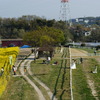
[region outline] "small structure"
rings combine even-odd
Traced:
[[[28,45],[24,45],[19,48],[28,48],[32,47]]]
[[[23,44],[23,39],[1,39],[0,42],[1,40],[1,45],[2,47],[6,47],[11,46],[9,47],[14,46],[22,46]]]
[[[44,57],[48,58],[48,57],[52,58],[53,56],[54,51],[53,47],[39,47],[41,48],[37,49],[38,54],[38,58]]]

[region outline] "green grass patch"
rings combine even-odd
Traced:
[[[34,89],[33,89],[31,85],[30,85],[21,77],[12,77],[12,78],[9,83],[6,90],[0,99],[1,100],[38,100],[38,96]]]
[[[43,87],[35,80],[34,80],[33,76],[28,75],[28,76],[36,85],[41,91],[42,92],[44,97],[45,97],[46,100],[50,100],[50,98],[47,93],[48,91],[45,90],[44,87]]]
[[[93,79],[94,83],[97,93],[98,98],[100,99],[100,65],[98,61],[100,60],[100,58],[95,58],[93,59],[89,59],[87,60],[86,69],[84,69],[88,72],[94,71],[95,69],[95,64],[97,67],[97,73],[96,74],[90,73],[92,74],[88,73],[92,81]],[[90,49],[86,48],[84,49],[82,49],[90,53],[94,53],[94,49]],[[98,50],[97,53],[100,53],[100,50]],[[97,59],[97,60],[96,61],[96,59]]]
[[[89,52],[90,53],[94,53],[94,49],[90,48],[75,48],[78,49],[83,50]]]
[[[98,98],[100,99],[100,66],[98,62],[97,63],[96,59],[88,59],[87,64],[88,62],[87,71],[90,72],[95,70],[95,64],[97,67],[97,73],[88,73],[90,77],[94,82],[94,83],[97,93]]]
[[[77,100],[95,100],[93,96],[92,95],[90,88],[89,88],[86,80],[87,80],[85,75],[82,69],[82,65],[77,65],[77,69],[73,70],[73,87],[74,99]]]
[[[89,53],[94,53],[95,49],[93,48],[89,48],[87,47],[83,48],[85,47],[81,48],[75,48],[78,49],[83,50],[88,52]],[[100,53],[100,50],[97,50],[97,53]]]
[[[48,64],[42,64],[43,59],[37,59],[36,63],[32,62],[34,63],[31,63],[31,67],[34,74],[34,76],[38,77],[38,78],[50,88],[53,93],[58,99],[59,100],[70,100],[70,94],[69,79],[69,70],[68,61],[62,58],[62,54],[60,53],[56,53],[54,56],[54,57],[50,63],[51,64],[46,65]],[[58,65],[52,65],[54,61],[58,61]],[[63,57],[67,56],[67,55],[64,51],[64,53]],[[67,53],[67,50],[66,51]]]

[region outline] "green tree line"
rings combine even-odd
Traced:
[[[100,33],[99,35],[100,30],[100,26],[98,25],[93,25],[89,27],[82,25],[77,24],[73,25],[70,27],[68,26],[66,22],[53,20],[46,20],[45,18],[41,18],[37,16],[33,16],[27,15],[28,16],[24,16],[17,18],[0,18],[0,37],[3,39],[8,39],[8,38],[12,39],[23,38],[23,39],[28,41],[28,37],[25,35],[30,33],[31,34],[33,38],[37,36],[35,36],[37,32],[38,36],[41,36],[41,30],[40,32],[39,28],[42,29],[43,32],[45,32],[45,34],[43,33],[44,34],[41,39],[39,37],[39,40],[37,44],[35,42],[38,40],[32,41],[36,44],[34,45],[43,45],[43,43],[42,42],[46,40],[47,42],[50,41],[52,41],[49,44],[55,43],[54,44],[60,43],[65,44],[65,43],[73,41],[77,42],[84,41],[82,42],[87,42],[87,41],[89,42],[100,41]],[[61,38],[62,41],[57,41],[56,37],[53,37],[49,35],[54,34],[56,36],[57,36],[57,32],[62,34],[63,32],[63,36]],[[84,33],[87,32],[90,31],[91,33],[90,35],[86,36],[85,37]],[[47,32],[45,29],[46,28],[51,32]],[[27,37],[27,39],[24,38]],[[56,39],[56,43],[55,41]],[[34,35],[33,34],[34,32]]]

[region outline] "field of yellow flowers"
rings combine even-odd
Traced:
[[[0,96],[1,96],[6,87],[11,75],[12,66],[13,66],[16,60],[17,56],[19,52],[19,47],[11,47],[7,48],[0,48]]]

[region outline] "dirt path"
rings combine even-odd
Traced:
[[[39,100],[46,100],[41,91],[34,83],[31,79],[30,81],[30,79],[26,74],[25,76],[24,70],[24,66],[28,66],[26,67],[29,75],[33,75],[33,74],[30,69],[30,64],[33,60],[34,58],[34,54],[30,55],[26,60],[25,58],[24,62],[21,63],[20,68],[21,75],[27,80],[29,84],[31,84],[34,89],[35,89],[39,96]],[[41,85],[46,91],[50,99],[51,100],[52,100],[52,98],[53,94],[49,88],[37,78],[35,77],[32,78]],[[53,100],[57,100],[54,96],[54,99]],[[19,61],[18,66],[20,63]]]
[[[93,84],[95,84],[93,80],[91,80],[91,77],[87,72],[85,68],[85,65],[83,63],[83,70],[87,78],[87,82],[91,90],[92,94],[96,100],[99,100],[97,96],[97,92],[95,88],[95,85]]]
[[[28,76],[24,74],[24,66],[26,66],[25,63],[27,60],[25,60],[25,61],[21,63],[20,67],[20,71],[22,75],[32,87],[36,90],[37,94],[38,94],[39,100],[46,100],[43,95],[41,91],[35,84],[32,80],[30,80]]]
[[[97,100],[99,100],[97,96],[96,98],[97,95],[97,92],[95,88],[95,84],[94,86],[95,82],[94,84],[93,80],[91,80],[90,75],[86,73],[85,74],[87,78],[87,82],[91,90],[92,94],[95,98]],[[71,52],[71,56],[74,57],[79,57],[77,58],[81,57],[84,58],[88,58],[88,53],[87,52],[83,50],[81,50],[73,49],[72,47]],[[85,67],[84,66],[86,65],[83,65],[83,69],[85,73]]]
[[[52,100],[52,98],[53,94],[49,88],[42,82],[37,78],[34,76],[33,79],[41,85],[46,91],[50,99],[51,100]],[[32,55],[28,57],[28,59],[27,59],[28,62],[26,66],[27,66],[27,70],[29,74],[29,75],[33,75],[33,72],[32,74],[30,67],[30,63],[34,60],[28,60],[29,58],[30,59],[34,58],[34,54],[32,54]],[[53,100],[57,100],[54,96],[54,99]]]
[[[79,50],[72,48],[71,49],[71,56],[76,57],[84,57],[82,58],[87,57],[88,57],[88,53],[87,52],[83,50]]]

